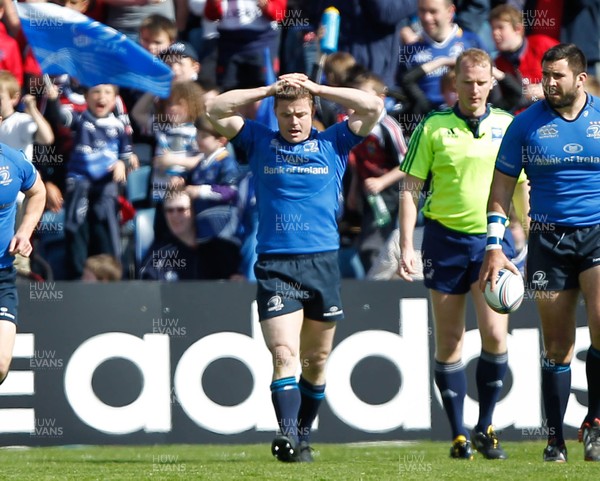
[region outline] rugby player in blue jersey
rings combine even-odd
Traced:
[[[280,430],[272,444],[272,452],[281,462],[311,462],[312,457],[309,441],[310,430],[324,395],[325,385],[325,364],[331,350],[336,322],[343,319],[338,261],[339,236],[336,219],[340,211],[342,179],[350,150],[368,135],[383,113],[383,101],[376,96],[356,89],[325,86],[314,83],[304,74],[282,75],[273,85],[250,89],[228,91],[207,102],[207,113],[216,130],[231,140],[235,146],[246,151],[249,165],[254,175],[259,222],[257,237],[258,260],[255,265],[258,310],[264,339],[273,359],[272,398]],[[339,104],[352,111],[347,121],[336,124],[321,133],[312,128],[315,95]],[[274,107],[279,129],[274,131],[259,123],[242,118],[237,112],[240,107],[263,99],[274,95]],[[295,377],[300,366],[302,371],[300,378]]]
[[[46,198],[44,185],[34,166],[25,157],[22,151],[14,150],[4,144],[0,144],[0,384],[5,380],[10,367],[15,339],[18,319],[17,313],[18,297],[15,283],[16,279],[16,271],[13,265],[14,256],[18,254],[27,257],[32,253],[30,238],[44,210]],[[20,190],[25,193],[24,215],[15,233],[15,220],[17,208],[17,197]]]
[[[531,185],[529,249],[527,264],[527,284],[534,292],[541,323],[544,347],[541,371],[543,401],[549,434],[543,457],[544,461],[567,462],[567,453],[563,432],[563,422],[570,393],[571,377],[570,363],[574,352],[576,325],[576,308],[581,291],[585,301],[591,344],[587,352],[586,367],[588,390],[588,411],[579,432],[579,440],[584,442],[584,458],[589,461],[600,461],[600,150],[600,99],[585,93],[587,61],[581,50],[573,44],[561,44],[547,50],[542,59],[542,84],[545,100],[536,103],[515,118],[504,137],[498,156],[487,211],[507,216],[511,196],[520,170],[524,168]],[[498,270],[510,264],[501,250],[493,248],[487,251],[480,275],[480,289],[490,279],[493,284]],[[488,233],[488,245],[494,245],[500,230],[490,222]]]

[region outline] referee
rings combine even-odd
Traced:
[[[473,456],[472,442],[477,451],[487,459],[503,459],[507,457],[499,442],[492,425],[492,414],[501,392],[508,365],[506,337],[509,317],[496,313],[487,305],[477,284],[479,271],[486,247],[486,205],[496,157],[502,138],[512,119],[511,115],[501,110],[489,107],[486,102],[492,86],[492,62],[487,53],[478,49],[467,49],[458,57],[455,66],[458,100],[455,107],[429,114],[417,128],[410,139],[408,152],[400,169],[407,173],[400,201],[400,237],[401,259],[399,275],[409,281],[417,271],[417,262],[413,243],[413,236],[419,201],[426,180],[430,179],[430,189],[423,208],[425,220],[422,249],[424,284],[430,291],[435,327],[435,379],[452,431],[451,457],[471,460]],[[465,367],[462,362],[462,350],[465,328],[466,295],[470,292],[474,303],[482,346],[477,366],[476,377],[479,400],[479,417],[471,438],[463,423],[463,405],[467,390]],[[521,219],[526,211],[527,195],[524,181],[514,202]],[[509,234],[502,246],[510,257],[514,257],[514,245]]]

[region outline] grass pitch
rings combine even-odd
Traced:
[[[297,481],[387,481],[493,480],[514,481],[540,480],[547,481],[563,480],[584,481],[600,480],[600,463],[583,462],[582,445],[570,440],[567,444],[569,451],[569,463],[560,465],[541,462],[544,442],[502,443],[509,454],[507,461],[487,461],[477,454],[473,462],[449,459],[449,443],[433,442],[421,442],[397,444],[359,444],[355,445],[315,444],[315,462],[311,464],[286,464],[277,462],[271,455],[269,445],[173,445],[141,446],[94,446],[39,448],[8,448],[0,450],[0,480],[102,480],[136,481],[147,480],[199,480],[230,481],[249,480],[272,481],[284,480]]]

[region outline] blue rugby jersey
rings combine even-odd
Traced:
[[[452,33],[442,42],[437,42],[423,32],[420,39],[412,44],[400,46],[399,61],[401,71],[399,75],[402,76],[402,72],[410,70],[439,57],[446,57],[457,58],[465,49],[474,48],[485,49],[480,39],[475,33],[461,29],[458,25],[454,25]],[[418,83],[428,99],[437,107],[444,103],[440,82],[441,78],[447,71],[449,67],[441,67],[420,78]]]
[[[588,95],[585,106],[574,121],[565,120],[544,100],[536,103],[514,118],[503,139],[496,163],[496,170],[516,178],[523,167],[531,184],[530,205],[530,216],[532,220],[543,223],[552,223],[568,226],[584,226],[600,224],[600,119],[599,98]]]
[[[3,144],[0,144],[0,268],[5,268],[13,265],[13,256],[8,254],[8,248],[15,231],[16,202],[17,196],[19,191],[27,192],[34,184],[37,177],[37,173],[33,165],[25,157],[22,151],[18,151]]]
[[[287,143],[279,133],[251,120],[246,120],[242,129],[231,141],[235,146],[247,152],[249,164],[254,176],[259,219],[257,238],[257,254],[298,254],[330,251],[339,249],[339,238],[337,224],[342,186],[342,179],[350,150],[364,139],[350,131],[347,122],[335,124],[323,132],[312,129],[308,139],[296,144]]]
[[[131,137],[122,121],[110,113],[107,117],[101,118],[96,117],[87,109],[80,116],[74,115],[70,125],[74,133],[74,140],[73,149],[67,167],[67,176],[82,176],[93,180],[97,180],[107,175],[112,167],[119,159],[126,160],[130,157],[132,150]]]

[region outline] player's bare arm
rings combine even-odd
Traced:
[[[496,212],[508,218],[510,206],[517,182],[516,178],[503,174],[495,169],[488,202],[487,212]],[[504,268],[509,270],[516,274],[519,274],[518,270],[514,264],[506,257],[501,249],[496,249],[492,250],[486,250],[479,277],[479,287],[484,292],[486,283],[490,281],[494,290],[497,275],[500,269]],[[521,213],[517,212],[518,216]]]
[[[244,120],[242,116],[237,113],[239,107],[255,102],[259,101],[269,96],[274,95],[278,82],[273,85],[250,89],[241,89],[228,91],[208,100],[205,105],[206,115],[217,131],[229,139],[234,138],[244,125]]]
[[[384,112],[384,105],[382,99],[372,94],[357,89],[341,87],[333,87],[314,83],[304,74],[295,73],[283,75],[279,77],[280,81],[289,83],[291,85],[306,89],[312,94],[327,99],[353,111],[348,120],[348,124],[351,131],[356,134],[362,136],[367,136],[375,126]]]
[[[416,259],[413,242],[414,231],[417,218],[419,197],[424,185],[424,181],[407,173],[404,180],[400,197],[399,216],[400,238],[400,245],[401,257],[398,269],[398,273],[402,279],[409,281],[413,280],[411,276],[416,274]]]
[[[25,201],[25,212],[21,223],[10,243],[8,251],[12,255],[19,254],[28,257],[32,251],[32,247],[30,241],[31,236],[43,213],[46,201],[46,193],[44,185],[38,173],[34,184],[29,190],[25,191],[26,200]]]

